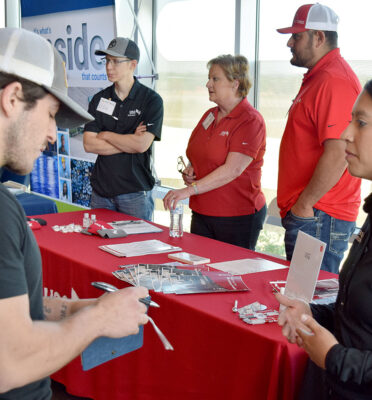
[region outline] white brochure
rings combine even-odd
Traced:
[[[245,259],[228,261],[209,264],[209,266],[221,271],[227,272],[233,275],[241,275],[246,274],[266,271],[280,269],[288,268],[287,266],[271,261],[260,258],[255,259]]]
[[[299,230],[292,259],[290,265],[285,288],[284,294],[291,298],[297,298],[309,302],[312,300],[323,257],[326,247],[326,243],[323,242]]]

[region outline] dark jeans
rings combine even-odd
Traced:
[[[286,216],[282,219],[282,224],[285,229],[285,246],[287,259],[291,261],[298,232],[300,230],[328,244],[327,245],[321,267],[321,269],[335,273],[339,273],[339,267],[343,257],[344,253],[347,249],[348,245],[348,241],[355,228],[355,222],[346,221],[334,218],[324,212],[314,208],[314,217],[306,218],[299,217],[293,214],[289,211]]]
[[[193,211],[191,223],[191,233],[197,234],[203,236],[239,246],[252,250],[254,250],[258,239],[259,234],[263,226],[265,220],[267,208],[266,204],[261,210],[257,211],[253,214],[241,216],[225,217],[206,216]]]

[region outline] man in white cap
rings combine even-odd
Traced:
[[[74,301],[60,298],[42,298],[42,274],[40,253],[33,235],[27,224],[23,209],[12,194],[0,183],[0,353],[0,399],[28,399],[46,400],[51,398],[50,380],[46,377],[60,368],[78,355],[95,339],[100,336],[121,337],[138,332],[140,325],[147,323],[146,306],[138,300],[148,295],[146,288],[129,288],[99,298]],[[26,30],[7,28],[0,30],[0,165],[22,175],[31,172],[35,160],[46,147],[48,142],[54,143],[56,139],[56,127],[71,128],[89,121],[93,118],[67,96],[67,85],[63,62],[57,51],[42,37]]]
[[[291,65],[309,69],[304,76],[300,90],[289,110],[287,123],[280,146],[278,188],[277,200],[285,230],[285,242],[287,259],[291,260],[298,231],[300,230],[327,243],[327,247],[322,265],[322,269],[337,273],[350,236],[354,230],[360,203],[360,179],[351,176],[346,169],[345,144],[339,137],[350,121],[352,107],[361,89],[358,79],[350,67],[341,56],[337,43],[337,32],[338,16],[328,7],[318,3],[302,5],[297,11],[291,27],[278,29],[278,32],[292,34],[287,44],[292,53]]]
[[[110,42],[106,50],[97,50],[94,54],[105,56],[107,77],[113,84],[95,95],[89,105],[89,112],[95,117],[95,121],[86,124],[84,130],[84,150],[98,155],[91,177],[92,193],[90,204],[92,208],[105,208],[114,210],[151,221],[154,207],[152,196],[152,191],[155,181],[152,171],[152,144],[154,140],[160,140],[163,117],[163,103],[161,97],[154,91],[138,82],[134,75],[140,55],[139,48],[135,42],[127,38],[117,37]]]

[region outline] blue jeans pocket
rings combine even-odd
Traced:
[[[355,223],[334,219],[333,218],[331,222],[330,235],[330,240],[328,245],[329,251],[342,257],[344,253],[348,247],[348,241],[350,236],[353,232],[355,228]]]
[[[296,231],[296,237],[297,235],[297,231],[300,230],[313,236],[317,235],[316,234],[316,224],[318,221],[318,217],[314,216],[315,217],[301,217],[297,216],[290,211],[289,211],[282,221],[282,224],[286,231]]]
[[[284,239],[287,258],[289,260],[291,260],[293,253],[298,233],[300,230],[305,233],[313,237],[317,237],[318,223],[319,219],[317,216],[304,218],[297,216],[293,214],[289,211],[286,215],[282,220],[282,224],[285,229],[285,234]]]

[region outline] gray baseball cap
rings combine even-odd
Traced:
[[[56,118],[57,126],[63,128],[72,128],[86,123],[95,119],[79,105],[67,96],[68,88],[65,68],[65,64],[57,50],[45,39],[39,35],[25,29],[9,28],[2,28],[0,31],[0,72],[11,74],[30,81],[39,85],[57,98],[60,102],[60,106]]]
[[[126,57],[130,59],[139,61],[140,56],[140,52],[138,47],[136,43],[128,38],[121,37],[117,37],[110,41],[107,50],[96,50],[95,53],[97,55],[105,55],[107,54],[116,57]]]

